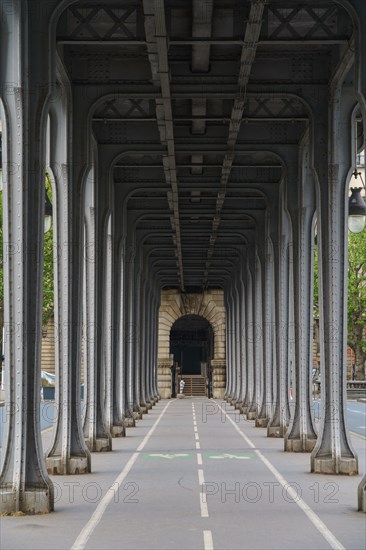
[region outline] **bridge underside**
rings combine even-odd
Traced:
[[[214,344],[210,361],[213,397],[224,397],[271,437],[284,437],[284,452],[309,452],[311,472],[352,475],[358,473],[358,459],[350,441],[345,419],[347,206],[349,181],[359,152],[364,149],[366,120],[366,5],[364,0],[111,0],[10,0],[1,15],[1,79],[3,191],[5,354],[7,417],[1,461],[1,511],[48,512],[54,508],[54,493],[49,474],[89,474],[92,452],[112,450],[112,438],[122,436],[171,389],[170,330],[182,315],[201,315],[211,324]],[[52,440],[44,458],[40,436],[39,405],[45,171],[52,182],[54,247],[57,401],[59,405]],[[320,429],[316,429],[311,409],[313,269],[315,222],[319,260],[319,288],[323,414]],[[86,392],[82,409],[79,392],[82,350],[85,368]],[[289,406],[289,364],[293,365],[294,407]],[[359,487],[359,508],[366,510],[365,477]]]

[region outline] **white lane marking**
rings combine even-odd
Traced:
[[[196,443],[196,449],[200,449],[201,447],[200,448],[200,444],[197,440]]]
[[[197,426],[194,426],[194,432],[198,432],[198,430]]]
[[[195,426],[197,426],[197,423],[194,419],[193,424]]]
[[[202,460],[202,456],[201,453],[197,453],[197,461],[198,465],[202,465],[203,464]]]
[[[195,435],[195,439],[198,440],[199,440],[199,436],[198,433],[193,434]]]
[[[203,531],[204,543],[204,550],[214,550],[212,534],[213,533],[209,530],[205,530]]]
[[[201,517],[209,517],[207,503],[207,497],[205,491],[205,483],[203,471],[204,470],[200,469],[198,471],[198,475],[200,491],[200,499]]]
[[[117,491],[118,491],[122,483],[127,476],[143,449],[165,413],[171,402],[169,401],[143,440],[132,455],[123,469],[100,502],[89,520],[81,531],[70,550],[83,550],[92,534],[102,518],[109,504],[115,496],[116,492],[116,484],[118,488]]]
[[[350,409],[347,410],[350,412],[360,414],[366,415],[366,412],[356,410]]]
[[[275,467],[271,463],[255,446],[252,442],[241,430],[221,406],[217,403],[218,406],[224,414],[233,425],[236,430],[243,438],[249,446],[253,449],[256,454],[279,482],[286,491],[287,493],[306,515],[321,534],[334,550],[346,550],[339,540],[332,533],[318,516],[305,502],[291,486]]]

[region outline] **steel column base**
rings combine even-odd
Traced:
[[[285,438],[284,445],[284,452],[298,452],[303,453],[312,452],[316,444],[317,439],[309,438]]]
[[[358,510],[362,512],[366,513],[366,474],[365,474],[362,479],[358,487]]]
[[[126,435],[126,431],[124,426],[117,425],[113,425],[112,427],[111,425],[111,434],[112,438],[125,437]]]
[[[0,490],[0,510],[2,515],[19,515],[23,514],[27,515],[44,514],[51,513],[54,509],[54,501],[53,492],[49,488],[41,487],[43,488],[35,487],[31,490],[29,490],[19,493],[6,489]]]
[[[256,417],[255,420],[255,427],[267,427],[270,419],[267,417]]]
[[[358,468],[357,459],[353,457],[341,457],[335,458],[331,456],[324,456],[320,457],[311,457],[311,472],[316,473],[333,474],[356,475],[358,474]]]
[[[46,458],[46,465],[48,473],[52,475],[72,475],[90,473],[91,469],[90,458],[86,456],[75,456],[69,457],[65,460],[60,456],[52,456]]]
[[[100,437],[102,438],[97,438],[93,441],[86,439],[86,443],[88,447],[91,452],[107,452],[112,451],[112,445],[111,438],[105,437]]]
[[[287,430],[287,427],[282,425],[283,426],[275,426],[271,425],[267,426],[267,437],[282,438],[283,438]]]

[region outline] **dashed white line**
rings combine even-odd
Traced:
[[[267,467],[293,500],[306,515],[311,522],[334,550],[346,550],[344,546],[341,543],[322,521],[318,516],[305,502],[291,486],[275,467],[271,463],[255,446],[253,443],[236,424],[221,406],[217,403],[219,408],[232,424],[236,430],[253,450],[258,457],[265,465]]]
[[[194,432],[198,432],[198,430],[197,426],[194,426]]]
[[[123,469],[100,502],[91,517],[82,530],[70,550],[83,550],[85,547],[90,537],[102,518],[109,504],[115,496],[116,492],[116,485],[118,491],[122,483],[127,476],[140,454],[140,452],[145,446],[165,413],[171,402],[169,401],[143,440],[132,455]]]
[[[198,433],[193,434],[195,435],[195,439],[198,440],[199,440],[199,436]]]
[[[202,456],[201,453],[197,453],[197,461],[198,465],[202,465],[203,464],[202,460]]]
[[[207,497],[205,491],[205,483],[203,471],[204,470],[200,469],[198,471],[198,475],[200,490],[200,499],[201,517],[209,517],[207,503]]]
[[[200,449],[201,448],[200,445],[199,441],[196,441],[196,449]]]
[[[204,545],[204,550],[214,550],[212,534],[213,533],[209,530],[205,530],[203,531]]]

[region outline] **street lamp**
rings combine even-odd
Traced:
[[[349,230],[353,233],[360,233],[364,229],[366,221],[366,204],[364,200],[361,195],[362,189],[365,189],[365,185],[362,176],[361,172],[357,172],[357,168],[353,173],[354,178],[357,179],[359,176],[363,187],[351,187],[351,195],[349,199],[349,209],[348,226]]]

